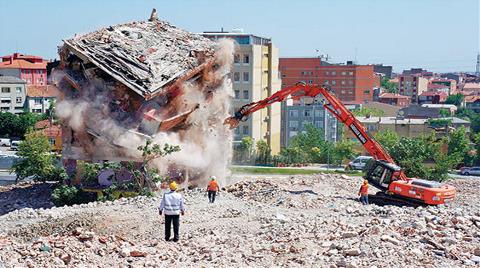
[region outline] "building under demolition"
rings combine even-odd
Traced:
[[[157,20],[153,11],[151,20],[111,26],[66,40],[59,50],[61,63],[52,76],[65,96],[57,105],[56,112],[63,125],[63,160],[70,176],[75,176],[78,159],[89,162],[110,161],[141,161],[141,153],[137,148],[149,139],[158,144],[180,145],[181,150],[166,157],[153,160],[153,165],[161,174],[170,175],[187,172],[192,176],[199,179],[211,175],[224,176],[231,152],[231,132],[222,124],[229,112],[229,99],[232,94],[230,81],[227,77],[233,57],[233,43],[229,41],[214,42],[201,36],[190,33],[165,22]]]

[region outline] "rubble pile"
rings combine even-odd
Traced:
[[[330,174],[322,174],[287,178],[254,178],[246,176],[240,182],[225,187],[214,204],[209,204],[203,188],[183,191],[186,199],[187,213],[181,219],[181,241],[177,243],[163,241],[163,218],[158,216],[159,197],[150,198],[144,197],[50,209],[22,209],[0,216],[0,265],[24,267],[75,267],[79,266],[160,267],[174,266],[189,267],[227,266],[242,267],[270,267],[274,266],[307,267],[473,267],[480,265],[480,204],[471,200],[478,200],[478,192],[466,191],[463,197],[448,206],[428,207],[362,206],[355,198],[362,179]],[[467,188],[476,181],[474,179],[451,181],[458,189]],[[322,197],[312,207],[308,206],[311,191]],[[274,203],[279,196],[290,200],[281,204]],[[266,198],[261,200],[262,190]],[[60,229],[53,226],[69,226]],[[288,202],[293,202],[296,206],[290,206]]]
[[[160,21],[153,16],[149,21],[144,21],[115,25],[66,40],[59,50],[60,64],[53,72],[54,81],[62,91],[64,97],[56,106],[56,112],[63,125],[63,160],[70,177],[78,177],[77,160],[90,162],[107,161],[123,162],[127,161],[142,162],[142,156],[138,148],[148,139],[161,146],[166,143],[180,146],[181,151],[164,158],[152,161],[151,165],[161,174],[176,178],[174,174],[185,179],[186,172],[193,179],[215,175],[221,177],[227,175],[226,167],[231,155],[231,131],[223,125],[223,120],[228,117],[230,98],[233,93],[228,75],[233,59],[233,42],[224,40],[216,42],[178,28],[166,22]]]

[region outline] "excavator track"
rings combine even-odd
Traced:
[[[381,206],[387,205],[400,206],[407,206],[412,207],[427,206],[427,204],[417,200],[402,197],[395,195],[390,195],[383,192],[378,192],[374,195],[369,195],[369,203],[374,204]]]

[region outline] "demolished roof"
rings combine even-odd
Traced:
[[[178,78],[185,78],[189,79],[198,73],[207,65],[212,63],[215,46],[215,42],[201,36],[180,29],[166,22],[156,20],[154,21],[135,22],[113,26],[73,38],[65,41],[65,47],[85,62],[90,62],[107,73],[126,86],[147,99],[159,92]]]

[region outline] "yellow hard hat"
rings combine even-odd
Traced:
[[[177,183],[174,181],[170,183],[169,186],[170,190],[174,191],[177,190]]]

